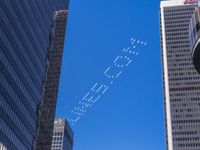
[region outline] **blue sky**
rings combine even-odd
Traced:
[[[82,1],[75,0],[71,0],[70,4],[68,22],[61,75],[56,117],[61,117],[72,118],[71,110],[91,87],[95,82],[104,81],[104,70],[112,65],[114,59],[121,53],[122,49],[127,47],[130,42],[130,38],[133,37],[149,42],[147,46],[138,48],[139,54],[129,66],[125,69],[123,73],[111,87],[91,109],[72,127],[75,135],[74,140],[74,150],[165,150],[164,107],[162,88],[161,53],[160,47],[159,32],[159,0],[148,0],[141,1],[131,0],[86,0]]]

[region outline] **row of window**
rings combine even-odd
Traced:
[[[172,123],[176,125],[179,124],[187,124],[193,123],[197,124],[195,123],[200,123],[200,120],[198,119],[194,120],[173,120]]]
[[[53,135],[53,141],[62,141],[64,139],[61,137],[54,137]]]
[[[191,135],[197,135],[197,131],[186,131],[182,132],[173,132],[174,135],[188,135],[186,136]]]
[[[199,147],[200,145],[200,143],[189,143],[185,144],[178,144],[178,147]]]
[[[63,132],[53,132],[53,136],[63,136]]]
[[[179,137],[181,138],[174,138],[175,141],[199,141],[200,138],[198,137],[183,137],[185,138],[181,137],[183,138]]]
[[[189,7],[191,6],[183,7],[185,6],[178,6],[180,7],[176,7],[170,8],[170,7],[164,10],[165,13],[170,13],[171,12],[175,13],[179,13],[182,12],[180,13],[188,12],[186,13],[192,12],[190,13],[194,12],[194,6]]]

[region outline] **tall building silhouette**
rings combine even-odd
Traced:
[[[2,148],[12,150],[31,150],[37,138],[38,128],[40,115],[39,110],[43,110],[42,104],[44,97],[44,84],[46,76],[46,67],[49,47],[51,40],[51,36],[53,17],[56,10],[68,10],[68,0],[0,0],[0,149]]]
[[[67,12],[66,10],[62,10],[60,11],[56,11],[54,15],[54,18],[52,24],[52,31],[49,37],[50,41],[47,54],[46,67],[46,73],[43,85],[43,100],[40,107],[39,112],[39,120],[38,131],[37,137],[35,141],[36,146],[35,149],[40,150],[50,150],[51,146],[52,137],[55,114],[57,98],[59,82],[60,72],[63,51],[65,32],[66,26]]]
[[[72,150],[73,148],[73,133],[67,121],[65,120],[67,119],[61,118],[56,118],[54,122],[53,135],[52,145],[51,146],[51,150]]]
[[[165,105],[165,120],[166,132],[167,150],[200,150],[200,77],[194,67],[192,62],[190,50],[189,29],[189,25],[190,19],[195,10],[197,6],[197,0],[170,0],[168,1],[162,1],[160,5],[160,20],[161,36],[162,58],[163,80],[163,86]]]

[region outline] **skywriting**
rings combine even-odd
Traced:
[[[95,103],[103,97],[103,96],[112,86],[120,77],[123,73],[127,67],[129,67],[132,62],[134,62],[134,57],[138,56],[140,51],[146,46],[147,46],[147,42],[135,38],[131,38],[130,41],[129,46],[125,48],[122,49],[121,54],[116,57],[113,61],[112,65],[109,66],[103,73],[104,77],[105,77],[103,81],[99,81],[94,83],[91,87],[90,90],[88,90],[77,104],[72,110],[71,113],[71,117],[69,120],[69,122],[73,125],[77,123],[84,115],[89,109],[93,107]]]

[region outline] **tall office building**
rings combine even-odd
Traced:
[[[60,71],[62,59],[63,50],[65,33],[66,26],[67,12],[66,10],[62,10],[60,11],[56,11],[54,15],[54,19],[52,23],[52,31],[49,37],[50,39],[50,43],[48,49],[46,64],[46,73],[43,86],[43,100],[41,106],[39,110],[39,121],[38,132],[36,140],[36,148],[34,149],[41,150],[50,150],[51,146],[52,137],[55,114],[55,110],[56,106],[58,89],[59,83]]]
[[[191,20],[190,21],[189,31],[190,35],[190,41],[191,51],[193,62],[194,65],[198,73],[200,74],[200,60],[199,62],[200,58],[200,7],[198,7],[195,11],[195,12],[192,16]]]
[[[0,0],[0,147],[4,149],[15,150],[31,150],[36,137],[36,133],[39,119],[38,109],[39,111],[43,97],[43,87],[46,75],[46,61],[51,38],[49,38],[52,28],[53,16],[56,10],[68,10],[68,0]]]
[[[167,150],[200,150],[200,77],[194,67],[192,62],[190,50],[189,31],[189,25],[190,19],[195,10],[197,6],[197,1],[191,0],[170,0],[168,1],[162,1],[160,5],[161,36],[162,56],[163,80],[163,87],[165,103],[165,120],[166,130]]]
[[[59,119],[55,119],[54,124],[53,134],[53,138],[51,148],[51,150],[72,150],[73,148],[73,133],[68,123],[67,123],[66,119],[62,118],[57,118]]]

